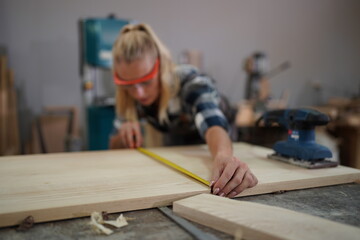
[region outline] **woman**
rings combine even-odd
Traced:
[[[114,81],[117,86],[116,95],[116,107],[118,115],[122,117],[118,136],[113,139],[119,139],[121,146],[131,148],[140,147],[143,140],[138,120],[140,117],[144,117],[156,128],[165,132],[169,132],[173,140],[183,139],[183,143],[193,139],[206,141],[213,159],[213,171],[211,185],[213,194],[230,197],[234,197],[245,189],[257,185],[257,179],[252,173],[246,164],[233,155],[232,144],[227,132],[228,128],[228,122],[219,107],[219,96],[210,78],[199,74],[195,68],[190,66],[175,67],[171,59],[170,53],[148,25],[144,24],[128,25],[123,28],[113,47],[113,67]]]

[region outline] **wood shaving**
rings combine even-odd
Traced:
[[[115,220],[107,220],[107,221],[103,219],[103,214],[98,212],[93,212],[91,215],[91,220],[89,224],[91,225],[96,232],[103,234],[109,235],[113,233],[114,231],[109,228],[104,226],[104,224],[110,225],[117,228],[123,227],[127,225],[129,225],[128,224],[125,217],[121,213],[120,216]]]

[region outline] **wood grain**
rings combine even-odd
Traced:
[[[169,205],[174,201],[201,193],[209,192],[209,188],[202,184],[167,167],[135,150],[113,150],[107,151],[51,154],[4,157],[0,157],[0,227],[19,224],[21,220],[31,215],[35,218],[35,222],[39,222],[88,216],[94,211],[118,212]],[[246,144],[236,143],[234,147],[235,152],[243,161],[247,162],[259,179],[259,184],[254,188],[244,191],[240,196],[259,194],[282,190],[288,190],[352,182],[360,179],[360,171],[340,166],[332,169],[309,170],[266,159],[265,155],[272,151],[265,148],[256,147]],[[208,151],[205,145],[198,146],[157,148],[149,149],[208,180],[211,176],[212,162]]]
[[[359,239],[360,233],[360,229],[349,225],[342,224],[321,218],[277,207],[250,202],[233,200],[208,194],[201,194],[196,196],[174,202],[173,207],[173,211],[177,214],[188,219],[230,234],[235,235],[237,230],[241,230],[243,239],[278,239],[301,240],[306,239],[310,240],[321,239],[333,240],[342,239]]]
[[[253,173],[257,176],[259,182],[257,186],[253,188],[247,189],[236,197],[261,194],[273,192],[308,188],[354,182],[360,179],[360,171],[349,167],[339,166],[335,168],[317,169],[310,170],[274,160],[268,159],[266,156],[274,150],[244,143],[234,143],[234,154],[248,164]],[[161,156],[167,157],[173,162],[187,169],[191,169],[194,173],[207,180],[211,179],[212,162],[209,159],[209,154],[206,145],[200,145],[193,147],[179,147],[157,148],[149,149]]]
[[[18,224],[25,218],[30,215],[34,216],[35,222],[39,222],[88,216],[94,211],[118,212],[139,209],[143,209],[169,205],[174,201],[203,192],[209,192],[207,187],[171,170],[146,156],[134,150],[118,150],[116,151],[101,151],[95,152],[50,154],[4,157],[0,157],[0,226],[9,226]]]

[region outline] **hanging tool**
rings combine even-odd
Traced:
[[[245,97],[253,106],[254,111],[262,113],[266,111],[268,102],[270,98],[270,85],[269,80],[277,75],[282,72],[286,70],[291,66],[289,61],[285,61],[274,69],[269,70],[269,67],[267,55],[263,52],[256,52],[246,59],[244,68],[247,74],[247,79],[245,91]]]
[[[303,108],[305,109],[294,109],[274,110],[266,112],[257,122],[256,125],[259,125],[259,122],[263,120],[266,127],[267,126],[276,123],[287,128],[288,130],[288,137],[286,141],[282,141],[276,142],[273,148],[276,152],[268,156],[269,158],[286,162],[295,165],[310,169],[317,168],[334,167],[338,165],[338,162],[331,160],[332,154],[330,150],[326,147],[316,143],[315,140],[315,126],[326,125],[330,120],[328,116],[316,110]]]

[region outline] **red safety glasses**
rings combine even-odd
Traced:
[[[114,81],[116,85],[120,85],[125,86],[133,85],[146,82],[151,80],[154,79],[158,72],[160,62],[158,58],[155,62],[154,66],[150,73],[140,78],[131,80],[124,80],[119,77],[115,72],[114,75]]]

